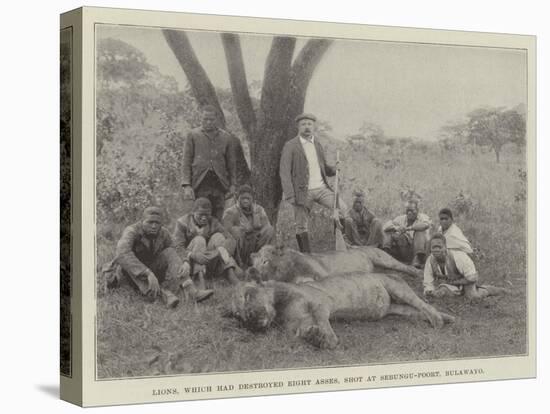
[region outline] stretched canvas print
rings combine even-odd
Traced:
[[[86,7],[61,15],[61,398],[84,406],[201,399],[534,377],[535,369],[535,37],[528,36],[369,26]]]

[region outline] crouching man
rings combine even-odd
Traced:
[[[194,203],[192,212],[185,215],[178,219],[173,237],[176,250],[183,261],[189,264],[190,271],[194,278],[199,281],[199,286],[203,287],[205,274],[213,277],[224,276],[230,283],[235,284],[239,282],[234,270],[239,269],[232,256],[235,250],[235,241],[216,218],[212,216],[212,204],[207,198],[197,198]]]
[[[451,251],[447,249],[445,237],[442,233],[435,233],[431,239],[430,244],[430,248],[431,254],[428,256],[424,270],[424,295],[429,296],[442,297],[446,296],[463,295],[469,299],[481,299],[488,296],[502,295],[509,292],[507,289],[486,285],[477,285],[479,277],[473,262],[467,254],[459,250],[455,250]]]
[[[244,269],[250,265],[250,254],[258,252],[265,244],[272,244],[275,234],[274,229],[271,225],[263,207],[255,203],[252,188],[248,185],[242,185],[239,189],[237,203],[225,211],[223,218],[223,224],[227,231],[232,235],[236,242],[235,258],[238,264]]]
[[[176,252],[172,238],[169,233],[162,225],[162,209],[155,207],[148,207],[144,211],[142,220],[125,228],[116,248],[116,256],[109,266],[112,276],[107,285],[114,286],[124,275],[132,282],[145,297],[152,301],[160,296],[167,307],[172,308],[176,307],[179,302],[178,293],[181,288],[192,298],[198,302],[206,299],[212,295],[213,291],[197,289],[189,276],[189,271]]]

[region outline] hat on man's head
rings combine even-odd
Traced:
[[[249,194],[252,196],[253,196],[253,191],[251,186],[247,184],[244,184],[240,186],[237,192],[238,197],[239,196],[242,194],[248,193]]]
[[[301,120],[303,119],[307,119],[311,120],[315,122],[317,121],[317,119],[313,114],[309,113],[302,113],[295,118],[295,122],[297,123]]]
[[[212,210],[212,205],[209,199],[202,197],[196,199],[193,205],[193,212],[211,212]]]
[[[154,206],[150,206],[145,209],[143,213],[143,217],[144,219],[151,218],[155,218],[161,220],[162,220],[163,214],[162,209],[158,207]]]

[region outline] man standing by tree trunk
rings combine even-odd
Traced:
[[[225,205],[225,199],[234,195],[236,183],[236,165],[234,148],[230,134],[218,127],[216,109],[211,106],[205,106],[202,110],[202,126],[194,129],[189,133],[185,142],[183,154],[183,190],[185,199],[191,199],[203,197],[209,199],[212,205],[212,214],[221,221]]]
[[[333,209],[335,196],[327,181],[327,176],[334,176],[339,165],[332,167],[327,164],[323,148],[313,135],[316,119],[315,115],[303,113],[295,118],[298,125],[298,136],[287,142],[283,148],[280,164],[280,178],[285,199],[293,205],[296,227],[296,236],[300,252],[311,253],[308,231],[309,214],[311,210],[313,201],[329,209]],[[340,212],[347,212],[347,207],[343,201],[339,200]]]

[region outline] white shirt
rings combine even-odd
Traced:
[[[440,225],[437,232],[442,232],[445,237],[447,249],[455,251],[458,250],[471,255],[473,251],[470,243],[461,230],[457,225],[453,223],[444,233]]]
[[[311,140],[305,139],[300,136],[300,141],[304,150],[308,164],[309,174],[309,178],[308,189],[310,190],[319,188],[325,186],[322,176],[314,141],[314,137],[311,135]]]
[[[406,214],[396,217],[396,218],[385,223],[383,227],[383,231],[393,226],[408,227],[408,219]],[[411,226],[421,223],[425,224],[429,226],[427,230],[425,230],[426,237],[429,241],[430,235],[430,229],[432,225],[432,221],[426,214],[422,213],[418,213],[417,217]],[[411,230],[406,232],[411,239],[414,237],[414,232],[415,231]]]
[[[458,271],[463,277],[472,282],[478,282],[478,274],[474,264],[470,257],[465,253],[459,250],[446,253],[449,255],[452,254]],[[431,260],[431,255],[427,258],[424,270],[424,291],[430,290],[434,291],[434,269],[432,269]],[[445,274],[449,274],[448,260],[447,259],[444,268]]]

